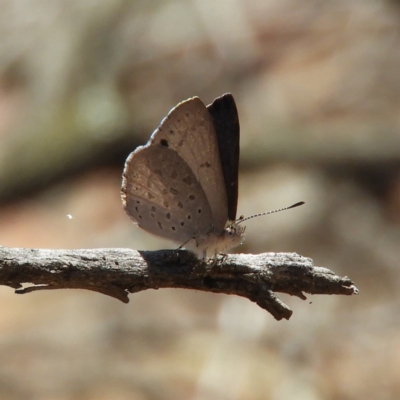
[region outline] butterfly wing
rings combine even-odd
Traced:
[[[183,244],[197,236],[198,232],[207,233],[212,227],[213,221],[211,211],[205,194],[193,171],[177,152],[161,144],[162,143],[153,143],[137,148],[127,159],[123,175],[122,196],[123,205],[130,217],[141,227],[151,233]]]
[[[218,140],[212,116],[206,107],[198,97],[194,97],[179,104],[173,108],[157,129],[152,135],[149,142],[149,146],[160,145],[176,152],[189,167],[204,193],[211,212],[213,227],[216,232],[222,232],[228,219],[228,203],[218,144]]]
[[[212,104],[208,105],[207,108],[212,117],[217,136],[220,157],[228,204],[228,216],[229,220],[236,220],[238,196],[238,188],[239,150],[240,130],[238,114],[235,102],[231,94],[227,93],[215,99]]]

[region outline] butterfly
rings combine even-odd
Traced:
[[[196,96],[180,103],[169,112],[144,146],[140,146],[129,155],[124,166],[121,194],[123,205],[128,215],[138,226],[151,233],[178,243],[193,252],[199,257],[215,257],[217,253],[224,253],[243,242],[245,228],[241,223],[249,218],[236,218],[238,195],[239,150],[240,130],[237,108],[233,96],[229,92],[217,98],[208,107]],[[288,209],[301,204],[297,203]]]

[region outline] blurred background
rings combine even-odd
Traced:
[[[133,225],[123,211],[120,198],[121,175],[126,156],[137,146],[146,142],[167,112],[181,100],[197,95],[207,104],[225,92],[234,94],[241,124],[241,166],[238,214],[248,215],[305,201],[304,207],[248,221],[246,241],[236,252],[294,252],[313,259],[316,264],[350,277],[361,291],[359,296],[308,296],[308,301],[282,296],[295,312],[290,320],[278,322],[250,301],[237,297],[182,290],[149,291],[131,295],[128,305],[96,293],[74,290],[40,292],[17,297],[9,287],[0,287],[0,398],[32,400],[175,399],[272,400],[301,399],[400,399],[400,2],[393,1],[304,0],[145,1],[112,0],[2,0],[0,20],[0,246],[62,249],[125,247],[139,249],[175,248],[171,243],[157,239]]]

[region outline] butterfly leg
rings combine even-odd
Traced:
[[[177,250],[181,250],[186,244],[192,240],[194,239],[192,238],[190,239],[189,239],[177,248]]]
[[[228,254],[224,253],[218,253],[221,257],[221,258],[220,262],[223,263],[227,260]]]
[[[217,263],[222,264],[225,262],[228,256],[227,254],[223,253],[217,253],[217,252],[213,255],[215,256],[211,259],[212,261],[209,265],[210,267],[214,267]]]

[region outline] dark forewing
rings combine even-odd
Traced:
[[[235,221],[236,217],[238,195],[238,180],[239,158],[239,151],[240,129],[238,115],[236,105],[233,97],[229,92],[215,99],[212,104],[208,105],[207,108],[212,117],[217,135],[219,151],[228,202],[228,218]]]

